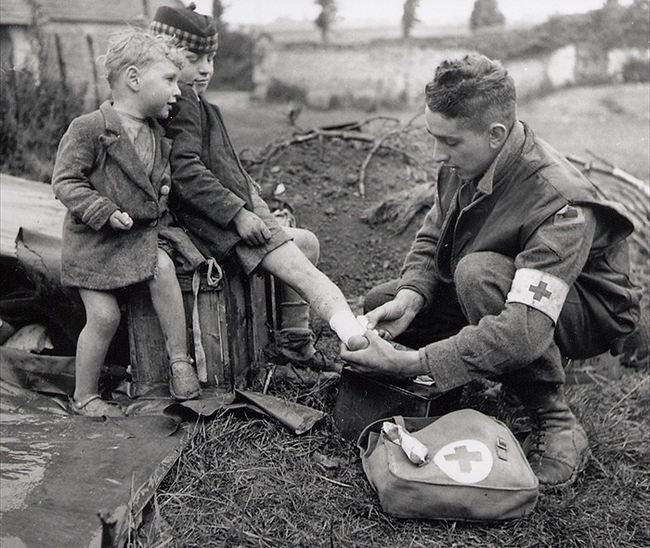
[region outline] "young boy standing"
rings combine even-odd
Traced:
[[[200,395],[200,385],[187,351],[186,328],[182,297],[171,255],[193,270],[204,259],[181,228],[171,225],[167,204],[171,183],[169,160],[171,146],[155,118],[167,117],[179,94],[178,79],[185,55],[168,39],[133,29],[112,38],[108,51],[102,59],[113,100],[103,103],[98,110],[75,119],[62,139],[58,151],[52,181],[55,194],[68,209],[64,223],[61,278],[64,285],[78,288],[88,318],[78,340],[76,358],[76,383],[72,406],[76,413],[88,416],[123,416],[121,409],[102,400],[98,393],[99,376],[109,345],[121,321],[117,296],[123,288],[141,282],[148,282],[154,308],[160,321],[170,362],[170,392],[178,399],[190,399]]]
[[[217,35],[212,18],[196,13],[191,3],[190,8],[160,7],[150,26],[151,33],[174,36],[178,45],[185,47],[187,62],[180,75],[181,95],[178,100],[178,112],[173,115],[167,125],[168,135],[174,139],[171,163],[174,182],[172,207],[200,250],[218,260],[233,253],[247,275],[259,269],[269,272],[284,283],[281,307],[281,340],[288,348],[288,356],[307,361],[314,354],[311,338],[300,337],[308,330],[309,303],[349,347],[365,347],[364,330],[353,315],[342,292],[328,277],[314,266],[318,258],[318,241],[312,233],[305,230],[281,227],[257,192],[255,183],[243,168],[234,150],[219,109],[204,98],[203,93],[207,88],[214,71],[213,61],[217,50]]]

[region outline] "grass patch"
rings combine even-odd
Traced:
[[[419,547],[614,547],[619,548],[647,546],[650,539],[650,453],[648,407],[650,400],[650,381],[646,371],[631,371],[617,381],[568,388],[568,399],[589,435],[593,454],[589,467],[572,489],[560,494],[541,494],[536,510],[528,518],[493,524],[477,524],[396,519],[384,514],[364,474],[355,445],[338,438],[329,414],[326,421],[304,436],[294,436],[272,420],[221,414],[202,424],[192,444],[163,483],[156,499],[160,512],[173,532],[163,545],[181,547],[217,546],[232,547]],[[331,413],[337,389],[332,385],[314,390],[283,384],[270,384],[272,393]],[[516,414],[496,409],[498,417],[510,422]],[[479,397],[474,406],[487,412],[495,412],[494,406],[482,405]],[[336,346],[331,340],[324,343],[330,352]]]
[[[58,143],[72,120],[84,112],[84,90],[70,88],[56,78],[44,72],[38,74],[23,68],[23,70],[0,70],[0,126],[2,130],[0,137],[0,171],[38,181],[50,182]]]

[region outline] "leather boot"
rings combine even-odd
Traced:
[[[516,391],[531,422],[531,432],[523,444],[523,448],[532,470],[538,478],[541,490],[552,488],[561,488],[568,487],[574,483],[579,473],[586,467],[590,454],[587,435],[566,403],[562,385],[532,385],[523,390],[518,386]]]

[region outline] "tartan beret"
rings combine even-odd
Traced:
[[[157,34],[163,34],[175,37],[178,45],[186,48],[191,52],[200,54],[216,52],[218,44],[218,36],[212,17],[200,14],[195,12],[196,5],[192,3],[186,8],[178,8],[167,6],[163,6],[158,9],[150,25],[150,32]]]

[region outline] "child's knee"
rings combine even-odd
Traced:
[[[311,263],[316,264],[318,263],[320,252],[320,243],[316,235],[309,230],[296,228],[292,228],[288,229],[285,229],[292,238],[294,242],[304,255],[309,259]]]
[[[159,248],[158,250],[158,261],[156,279],[167,280],[171,279],[176,277],[176,272],[174,263],[167,253]]]
[[[87,325],[90,325],[94,329],[98,330],[105,334],[111,335],[115,333],[121,321],[121,313],[119,307],[116,303],[112,304],[104,303],[103,305],[91,307],[86,309]]]

